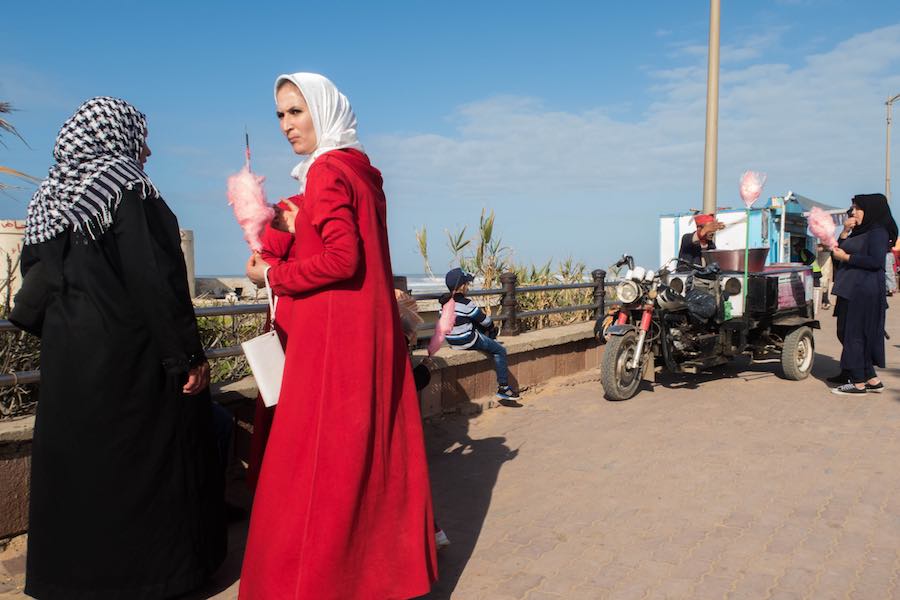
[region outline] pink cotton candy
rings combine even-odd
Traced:
[[[818,207],[812,207],[807,218],[809,229],[818,240],[829,249],[833,249],[837,244],[835,237],[836,226],[832,217],[830,214]]]
[[[742,176],[740,182],[740,194],[745,206],[749,209],[759,197],[766,180],[766,174],[750,171],[746,171]]]
[[[252,250],[257,252],[262,249],[261,236],[267,223],[271,222],[275,215],[274,210],[266,201],[263,185],[264,177],[257,175],[250,171],[249,166],[245,165],[237,174],[228,177],[227,184],[227,190],[228,200],[233,209],[238,222],[243,230],[245,239]]]
[[[429,342],[428,349],[429,356],[435,354],[442,344],[446,336],[452,329],[455,323],[455,302],[452,297],[442,306],[441,315],[438,321],[435,325],[435,331]]]

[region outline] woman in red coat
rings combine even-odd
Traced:
[[[290,260],[272,267],[256,255],[247,264],[247,275],[259,285],[267,278],[275,294],[292,298],[284,380],[259,479],[244,562],[239,597],[244,600],[401,600],[426,594],[437,575],[430,492],[419,408],[394,294],[386,225],[386,206],[380,173],[370,163],[356,137],[356,120],[348,101],[324,76],[306,73],[281,76],[276,81],[277,112],[283,131],[297,154],[309,156],[291,174],[299,180],[304,197],[281,214],[280,225],[294,234]]]

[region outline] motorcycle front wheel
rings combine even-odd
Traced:
[[[634,358],[637,344],[637,335],[633,331],[621,336],[610,336],[605,349],[601,365],[601,382],[606,398],[615,401],[628,400],[636,394],[641,381],[641,364],[636,368],[631,368],[630,365]]]

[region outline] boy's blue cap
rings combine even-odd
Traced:
[[[458,289],[463,285],[474,280],[474,276],[464,271],[460,268],[454,268],[447,273],[445,277],[445,282],[447,287],[451,292]]]

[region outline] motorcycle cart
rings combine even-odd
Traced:
[[[621,304],[614,323],[604,328],[597,325],[607,343],[602,362],[601,381],[606,397],[611,400],[628,400],[636,394],[645,375],[652,372],[697,373],[729,362],[740,355],[750,355],[752,359],[779,357],[784,379],[801,380],[808,376],[814,361],[814,330],[820,327],[814,315],[812,271],[804,265],[790,264],[764,266],[751,259],[745,295],[742,260],[738,271],[724,256],[721,262],[732,268],[723,271],[717,262],[702,268],[682,263],[674,273],[663,267],[657,275],[639,268],[629,270],[616,287],[616,294]]]

